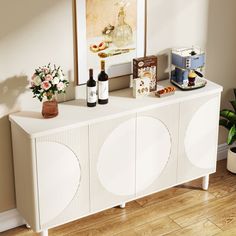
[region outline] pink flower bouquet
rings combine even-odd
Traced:
[[[54,65],[54,69],[53,67],[52,69],[49,63],[48,66],[40,67],[36,69],[31,79],[31,85],[30,90],[31,88],[34,95],[33,97],[36,97],[41,101],[45,98],[49,101],[53,99],[54,95],[62,93],[66,93],[65,92],[67,86],[68,88],[69,82],[64,76],[63,72],[61,68]]]

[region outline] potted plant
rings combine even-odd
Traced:
[[[236,141],[236,89],[234,89],[234,94],[235,100],[230,102],[234,110],[226,109],[221,110],[220,114],[221,118],[220,121],[220,125],[224,127],[229,131],[227,140],[227,144],[229,145],[233,145]],[[235,173],[236,173],[236,147],[233,147],[231,146],[228,151],[227,162],[227,168],[230,172]]]
[[[46,118],[50,118],[54,117],[58,115],[58,105],[56,97],[57,94],[64,93],[66,88],[69,84],[68,80],[65,78],[62,70],[61,67],[56,67],[56,65],[52,68],[49,62],[48,66],[38,67],[40,68],[36,69],[31,79],[31,85],[30,90],[31,88],[34,95],[34,99],[36,97],[42,102],[43,100],[42,113],[43,117]]]

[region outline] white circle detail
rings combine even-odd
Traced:
[[[129,120],[124,122],[114,129],[109,135],[104,142],[100,150],[97,165],[97,170],[100,181],[104,188],[109,192],[116,195],[125,196],[135,194],[135,118]]]
[[[39,191],[40,207],[40,216],[41,224],[45,224],[49,222],[59,215],[70,203],[73,199],[77,192],[80,184],[80,179],[81,171],[79,161],[77,157],[67,146],[54,142],[37,142],[37,154],[38,176]]]
[[[136,166],[137,164],[136,170],[137,174],[136,175],[136,188],[137,192],[143,191],[153,183],[161,174],[169,160],[171,149],[171,137],[169,132],[166,126],[159,120],[151,117],[147,117],[143,116],[138,118],[137,127],[137,157]]]
[[[184,142],[186,155],[192,164],[197,167],[205,169],[213,168],[215,164],[216,152],[215,148],[216,144],[216,140],[215,136],[217,135],[216,117],[218,117],[218,109],[217,111],[218,103],[218,98],[213,98],[200,107],[195,113],[191,120],[190,120],[189,124],[187,128]]]

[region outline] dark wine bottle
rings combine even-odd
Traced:
[[[93,69],[89,69],[89,80],[87,82],[87,89],[86,87],[87,95],[87,105],[88,107],[92,107],[96,106],[97,100],[97,91],[96,82],[93,78]]]
[[[105,62],[103,59],[101,62],[101,71],[98,76],[98,103],[101,104],[107,104],[108,102],[109,92],[108,80],[108,76],[105,71]]]

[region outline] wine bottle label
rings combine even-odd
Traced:
[[[96,85],[95,87],[87,87],[87,102],[89,103],[93,103],[97,102]]]
[[[108,81],[98,81],[98,95],[99,99],[103,99],[102,100],[108,99]]]

